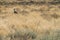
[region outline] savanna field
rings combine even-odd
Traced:
[[[32,0],[34,1],[29,0],[31,1],[27,0],[26,1],[24,0],[11,0],[13,1],[9,0],[0,0],[0,40],[60,40],[60,0],[54,0],[56,1],[52,0],[51,1],[49,0],[44,0],[46,1],[42,0],[44,1],[40,0],[42,1],[38,0]]]

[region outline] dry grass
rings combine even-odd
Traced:
[[[46,5],[8,5],[10,6],[4,5],[5,6],[0,5],[0,40],[60,40],[60,31],[59,33],[60,25],[60,8],[59,7],[60,5],[48,5],[44,4]]]

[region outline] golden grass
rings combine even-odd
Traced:
[[[7,6],[7,7],[6,6],[2,6],[0,5],[0,35],[5,36],[3,40],[6,39],[6,40],[10,40],[11,39],[11,40],[33,40],[34,39],[34,40],[50,40],[51,39],[51,40],[54,40],[54,39],[52,39],[52,34],[54,37],[55,38],[55,36],[54,35],[55,35],[54,33],[55,33],[56,30],[59,31],[60,27],[59,27],[60,25],[59,24],[60,24],[60,14],[59,13],[60,13],[60,8],[59,7],[60,5],[31,5],[30,7],[29,5],[11,5],[11,6]],[[16,14],[14,13],[14,9],[18,12]],[[6,37],[9,37],[9,38],[6,38]],[[48,39],[45,38],[48,37]],[[56,38],[56,39],[59,39],[59,38]],[[52,15],[54,15],[53,17]],[[57,19],[55,17],[57,17]],[[58,34],[56,34],[57,36]],[[55,14],[55,15],[54,14]],[[57,15],[57,16],[56,15]],[[53,34],[54,34],[54,35]],[[42,38],[41,38],[42,37]],[[50,38],[51,37],[51,38]],[[50,38],[50,39],[49,39]]]

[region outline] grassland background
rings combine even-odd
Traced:
[[[0,0],[0,4],[1,2],[0,7],[0,40],[60,40],[60,3],[56,4],[47,4],[49,3],[43,4],[38,4],[34,3],[30,4],[30,3],[27,5],[23,4],[25,5],[21,4],[16,3],[18,4],[14,4],[13,5],[11,4],[10,5],[11,2],[10,1],[12,0],[2,0]],[[9,4],[7,6],[6,4],[2,5],[5,1],[6,1],[6,3],[10,2]],[[25,0],[17,0],[16,1],[24,1],[26,4]],[[15,0],[13,0],[11,1],[14,3]],[[37,0],[35,1],[39,1],[41,0]],[[51,0],[47,0],[45,1],[49,1]],[[53,0],[51,1],[55,2]],[[58,1],[60,0],[55,0]],[[31,0],[27,0],[29,1]],[[36,0],[32,0],[34,1]],[[42,0],[44,1],[46,0]]]
[[[38,2],[45,2],[43,1],[48,2],[59,2],[60,0],[0,0],[1,2],[5,1],[6,2],[27,2],[31,1]]]

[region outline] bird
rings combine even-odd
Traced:
[[[14,13],[17,14],[18,13],[16,9],[14,9]]]

